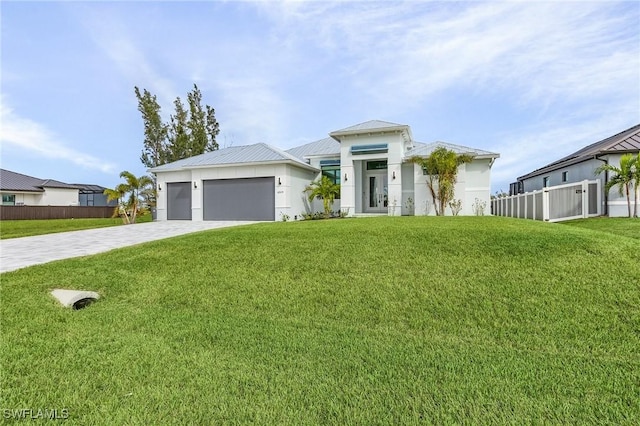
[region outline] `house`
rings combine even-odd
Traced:
[[[420,167],[407,161],[411,156],[427,156],[436,148],[442,146],[461,154],[466,153],[474,156],[473,162],[460,166],[454,197],[463,201],[461,214],[472,215],[474,203],[490,203],[490,168],[500,154],[442,142],[426,144],[414,141],[410,126],[375,120],[331,132],[326,138],[284,151],[264,143],[226,148],[184,159],[150,169],[157,177],[157,220],[277,220],[285,216],[295,219],[303,213],[322,210],[318,204],[308,202],[304,188],[323,174],[342,186],[340,196],[334,203],[334,210],[341,210],[349,216],[368,214],[417,215],[435,214],[426,184],[426,177]]]
[[[3,169],[0,169],[0,192],[2,195],[2,205],[62,206],[77,205],[79,200],[79,187],[50,179],[42,179],[18,173]]]
[[[97,185],[75,184],[69,184],[50,179],[42,179],[18,173],[0,168],[0,192],[2,196],[2,205],[54,206],[68,206],[72,205],[89,206],[116,206],[117,202],[108,202],[103,194],[105,188]]]
[[[510,184],[510,191],[512,195],[519,193],[529,192],[547,187],[573,183],[585,180],[600,180],[602,207],[602,212],[606,215],[613,217],[627,216],[627,204],[625,196],[620,196],[615,188],[605,194],[604,186],[609,179],[609,172],[603,172],[596,176],[595,170],[604,163],[619,167],[621,156],[628,153],[637,154],[640,150],[640,123],[619,133],[589,145],[569,155],[538,169],[517,178],[517,182]]]
[[[78,206],[111,206],[115,207],[117,205],[117,201],[115,200],[108,201],[106,195],[104,195],[104,191],[108,188],[98,185],[88,184],[75,184],[73,185],[79,188],[79,195]]]

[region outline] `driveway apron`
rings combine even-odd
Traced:
[[[256,222],[238,221],[204,221],[200,222],[186,221],[163,221],[145,223],[67,232],[19,238],[0,240],[0,273],[11,271],[26,267],[58,260],[95,254],[118,248],[205,230],[249,224]]]

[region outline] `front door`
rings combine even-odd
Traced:
[[[382,172],[372,173],[366,173],[365,204],[365,212],[376,213],[386,213],[388,210],[388,180],[386,171]]]

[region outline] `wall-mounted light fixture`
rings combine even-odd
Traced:
[[[281,183],[281,179],[282,178],[278,177],[278,185],[279,185],[283,184]]]
[[[162,190],[160,184],[158,184],[158,191],[161,191]]]
[[[344,176],[344,181],[347,182],[348,181],[348,177],[346,172]]]
[[[392,173],[392,179],[395,180],[396,178],[396,174],[394,170]]]
[[[195,181],[194,180],[193,185],[194,189],[197,189],[197,182]]]

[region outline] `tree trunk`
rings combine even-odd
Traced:
[[[629,183],[625,184],[626,195],[628,208],[628,217],[631,218],[631,207],[630,198]]]

